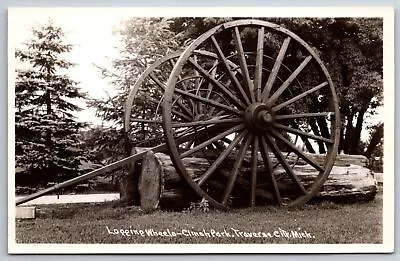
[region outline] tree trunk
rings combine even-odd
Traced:
[[[320,132],[316,123],[316,120],[314,119],[310,119],[310,125],[312,130],[314,134],[314,135],[321,136],[320,133]],[[319,153],[322,154],[326,152],[325,150],[324,143],[320,141],[317,141],[318,146],[319,150]]]
[[[321,134],[322,137],[330,139],[328,138],[330,138],[330,134],[327,123],[325,118],[321,117],[319,117],[318,116],[317,121]]]
[[[54,162],[50,162],[48,168],[44,171],[47,172],[45,176],[49,177],[44,179],[50,180],[53,178],[57,181],[60,174],[59,171],[55,170],[55,166]],[[52,104],[51,99],[51,95],[50,90],[47,89],[45,93],[46,113],[49,117],[52,113],[52,109],[51,106]],[[46,146],[51,149],[53,148],[52,137],[52,132],[50,128],[46,130]],[[48,85],[50,84],[51,76],[50,68],[48,66],[47,71],[47,77],[46,81]],[[55,175],[52,173],[56,173]]]
[[[350,146],[352,137],[353,135],[353,126],[352,122],[354,117],[354,114],[352,113],[348,113],[347,118],[347,123],[345,133],[345,139],[343,152],[346,154],[349,154],[350,150]]]
[[[356,125],[353,131],[353,137],[351,140],[350,149],[349,154],[355,155],[356,154],[360,154],[359,146],[362,128],[364,117],[364,115],[366,111],[366,109],[364,110],[362,110],[358,113]]]
[[[308,138],[301,136],[300,136],[305,145],[307,150],[309,153],[313,153],[314,155],[315,151],[310,142]],[[300,129],[300,128],[296,122],[295,121],[291,121],[290,123],[294,128],[299,129]]]
[[[169,156],[162,153],[154,153],[149,150],[144,160],[139,182],[140,204],[142,209],[146,211],[150,211],[160,207],[164,208],[181,209],[189,206],[191,202],[199,199],[199,196],[191,190],[189,186],[182,180],[176,171]],[[316,196],[314,200],[322,200],[326,199],[339,201],[366,200],[372,200],[377,192],[376,182],[373,175],[369,169],[365,168],[367,161],[366,157],[360,156],[339,155],[328,179],[324,184],[321,190]],[[199,178],[209,165],[209,161],[204,158],[198,158],[192,157],[183,159],[183,163],[192,179]],[[312,184],[314,179],[319,173],[312,167],[299,160],[294,168],[294,171],[305,186]],[[236,197],[244,194],[246,203],[250,190],[250,181],[244,178],[249,171],[249,167],[243,167],[240,171],[237,182],[232,193]],[[288,193],[293,189],[292,181],[286,174],[282,168],[276,168],[274,174],[281,177],[278,181],[278,186],[283,194]],[[273,202],[274,198],[271,192],[259,186],[256,190],[256,199],[258,204],[267,204]],[[222,179],[216,179],[213,185],[213,190],[218,191],[223,191],[225,184]],[[213,174],[223,177],[229,177],[230,173],[229,168],[220,168],[218,172]],[[323,155],[311,154],[313,158],[316,162],[322,163],[324,159]],[[258,177],[265,176],[265,168],[259,165],[258,172]],[[288,161],[292,163],[296,162],[297,157],[293,156],[289,156]],[[246,155],[245,160],[250,160],[250,155]],[[272,158],[272,163],[277,162],[276,158]],[[227,159],[228,163],[236,159]]]
[[[345,141],[344,138],[344,129],[343,124],[340,129],[340,135],[339,146],[338,153],[341,154],[339,153],[344,152]]]
[[[376,147],[379,143],[383,137],[384,131],[384,125],[382,122],[381,125],[380,123],[372,136],[371,140],[364,154],[365,157],[370,158],[372,154]]]
[[[46,114],[50,116],[52,112],[51,105],[51,95],[49,90],[47,90],[45,95],[46,109]],[[46,142],[47,146],[51,146],[51,136],[52,134],[50,129],[48,129],[46,133]]]
[[[124,147],[125,155],[128,157],[129,156],[133,153],[132,149],[132,145],[131,143],[127,132],[123,131],[123,137]]]

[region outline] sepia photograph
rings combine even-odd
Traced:
[[[360,8],[195,8],[9,8],[8,13],[8,106],[9,134],[8,199],[8,253],[309,253],[394,252],[394,185],[393,131],[394,117],[394,11],[389,8]]]

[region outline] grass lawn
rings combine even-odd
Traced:
[[[198,210],[183,212],[174,212],[158,211],[151,213],[143,213],[138,207],[125,208],[111,202],[96,204],[78,204],[43,206],[37,207],[37,218],[33,220],[16,220],[16,243],[106,243],[119,244],[152,243],[268,243],[280,244],[285,243],[303,244],[382,243],[382,192],[379,192],[374,200],[366,203],[338,204],[324,202],[305,206],[299,209],[292,210],[270,206],[264,207],[258,207],[253,210],[247,209],[234,209],[228,212],[213,210],[202,212]]]

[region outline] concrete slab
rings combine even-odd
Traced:
[[[383,173],[374,173],[374,176],[378,183],[379,184],[383,184]]]
[[[21,219],[34,219],[35,217],[36,207],[21,207],[19,206],[15,208],[15,217]]]
[[[51,195],[43,196],[39,198],[33,200],[20,205],[21,206],[43,205],[48,204],[57,204],[80,203],[103,202],[108,201],[119,200],[121,194],[117,193],[110,193],[106,194],[90,194],[68,195]],[[17,195],[16,200],[24,197],[18,196]]]

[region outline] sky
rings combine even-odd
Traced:
[[[112,58],[118,57],[118,43],[117,39],[113,34],[113,30],[119,25],[121,21],[130,17],[130,15],[122,13],[118,14],[110,12],[100,11],[96,12],[78,11],[70,11],[66,10],[57,12],[47,12],[41,8],[34,12],[21,12],[11,17],[10,22],[12,30],[11,34],[13,43],[16,48],[24,48],[24,43],[31,39],[32,35],[32,28],[46,23],[51,19],[56,26],[62,27],[65,33],[65,43],[72,44],[73,48],[66,58],[69,61],[77,65],[68,69],[68,75],[75,81],[79,82],[79,86],[93,98],[98,98],[107,97],[107,95],[116,95],[115,89],[111,86],[107,84],[107,80],[101,79],[101,74],[94,65],[95,64],[101,67],[110,67]],[[76,115],[79,121],[90,122],[101,125],[101,121],[95,117],[95,110],[86,108],[84,101],[77,103],[84,109]]]
[[[9,43],[17,48],[24,48],[23,43],[29,40],[32,36],[32,27],[44,24],[51,18],[56,25],[62,27],[65,33],[66,43],[71,43],[74,47],[67,57],[67,60],[76,64],[76,66],[70,69],[68,73],[73,80],[79,82],[79,86],[93,98],[105,98],[109,95],[113,96],[117,94],[114,88],[106,82],[108,81],[101,78],[101,74],[94,65],[109,68],[111,65],[111,59],[118,57],[118,39],[113,35],[113,31],[119,26],[120,22],[131,17],[138,16],[136,11],[133,15],[132,10],[116,9],[74,9],[70,8],[54,9],[39,8],[35,9],[21,9],[11,10],[9,20],[10,26]],[[85,122],[91,122],[96,125],[102,125],[101,120],[95,117],[95,110],[87,108],[84,102],[77,103],[84,109],[77,113],[77,120]],[[382,121],[382,108],[379,108],[376,114],[366,118],[367,125]],[[362,139],[368,140],[368,132],[363,130]]]

